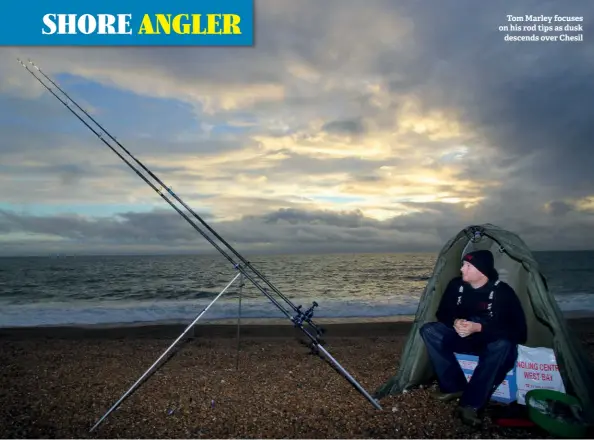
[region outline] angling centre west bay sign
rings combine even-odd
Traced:
[[[7,16],[15,17],[0,29],[0,45],[5,46],[251,46],[253,42],[254,0],[183,0],[152,2],[109,0],[91,3],[71,0],[59,0],[48,2],[9,2],[3,7]]]

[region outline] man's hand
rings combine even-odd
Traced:
[[[482,324],[473,322],[462,319],[456,319],[454,322],[454,328],[458,335],[462,337],[466,337],[474,333],[482,331]]]
[[[464,337],[467,335],[467,329],[469,321],[467,321],[463,319],[456,319],[454,322],[454,326],[453,326],[455,330],[459,336]]]

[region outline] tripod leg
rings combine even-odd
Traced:
[[[151,371],[171,350],[195,324],[203,315],[226,290],[234,283],[237,278],[241,276],[239,272],[227,285],[203,310],[185,330],[165,351],[133,385],[127,392],[123,394],[120,398],[97,422],[90,430],[90,433],[113,411],[122,403],[124,399],[130,395],[133,391]]]
[[[382,408],[377,401],[345,370],[330,354],[322,345],[316,344],[318,349],[322,351],[332,364],[336,366],[339,370],[358,391],[365,396],[370,403],[378,410],[382,410]]]
[[[238,308],[237,333],[237,343],[236,366],[236,370],[240,369],[239,368],[239,362],[240,340],[240,332],[241,310],[242,292],[244,285],[243,273],[240,279],[239,289]]]

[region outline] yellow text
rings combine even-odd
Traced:
[[[223,35],[236,34],[242,34],[239,25],[241,18],[238,14],[177,14],[173,16],[172,14],[154,14],[154,18],[149,14],[145,14],[142,19],[138,32],[138,34],[154,35],[163,33],[166,34],[189,34],[208,35],[219,34]]]

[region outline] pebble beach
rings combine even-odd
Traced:
[[[302,332],[287,324],[245,322],[237,339],[237,325],[229,323],[199,323],[179,343],[162,365],[91,433],[90,428],[145,372],[184,330],[186,326],[172,325],[111,327],[79,327],[18,328],[0,329],[0,437],[7,438],[549,438],[548,434],[538,428],[513,428],[497,426],[491,418],[497,406],[487,408],[483,428],[468,428],[451,416],[456,404],[436,402],[430,396],[431,389],[421,389],[380,400],[383,410],[379,411],[324,359],[312,352]],[[324,348],[371,394],[395,372],[411,324],[407,321],[373,322],[324,322]],[[590,356],[594,359],[594,326],[589,318],[567,320],[579,336]]]

